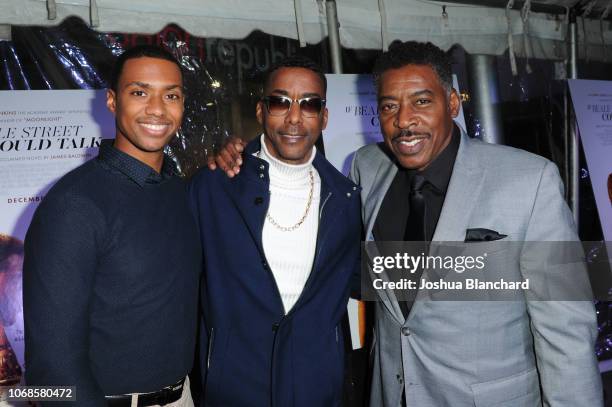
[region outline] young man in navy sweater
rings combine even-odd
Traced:
[[[116,138],[102,143],[98,157],[73,170],[58,181],[36,211],[25,241],[24,296],[26,379],[28,385],[52,385],[75,386],[77,406],[147,406],[158,405],[193,406],[185,377],[193,365],[196,331],[198,284],[201,261],[201,251],[195,222],[189,212],[184,182],[174,175],[171,163],[164,159],[163,148],[176,133],[182,121],[184,100],[182,74],[177,61],[167,51],[151,46],[138,46],[127,51],[118,58],[106,104],[116,117]]]

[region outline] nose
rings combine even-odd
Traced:
[[[399,109],[399,110],[396,116],[394,125],[398,128],[403,129],[408,129],[417,125],[418,123],[418,116],[410,105],[405,104],[401,103]]]
[[[294,100],[287,114],[286,119],[290,124],[297,124],[301,122],[302,118],[300,107],[298,102]]]
[[[163,96],[158,96],[154,95],[149,99],[145,109],[146,113],[151,115],[158,116],[162,116],[164,113],[164,108],[165,110],[164,103],[162,97]]]

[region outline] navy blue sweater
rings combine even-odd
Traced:
[[[201,249],[196,225],[188,207],[184,181],[163,170],[161,176],[141,162],[115,149],[108,143],[102,143],[99,156],[64,176],[49,192],[35,213],[25,240],[24,295],[26,378],[28,385],[76,385],[77,406],[104,405],[104,395],[155,391],[174,383],[187,374],[193,365],[196,331],[198,284],[201,265]]]

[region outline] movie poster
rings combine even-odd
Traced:
[[[0,183],[0,387],[23,383],[24,363],[24,338],[22,304],[23,241],[34,211],[52,185],[64,174],[97,154],[97,149],[102,138],[114,137],[114,120],[106,107],[105,91],[81,90],[43,90],[39,91],[0,91]]]
[[[593,191],[599,215],[605,241],[612,241],[612,81],[576,80],[570,80],[569,85],[580,136],[586,159]]]

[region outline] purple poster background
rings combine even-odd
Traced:
[[[569,85],[580,136],[585,154],[593,191],[596,202],[605,241],[612,241],[612,81],[574,80],[570,80]]]

